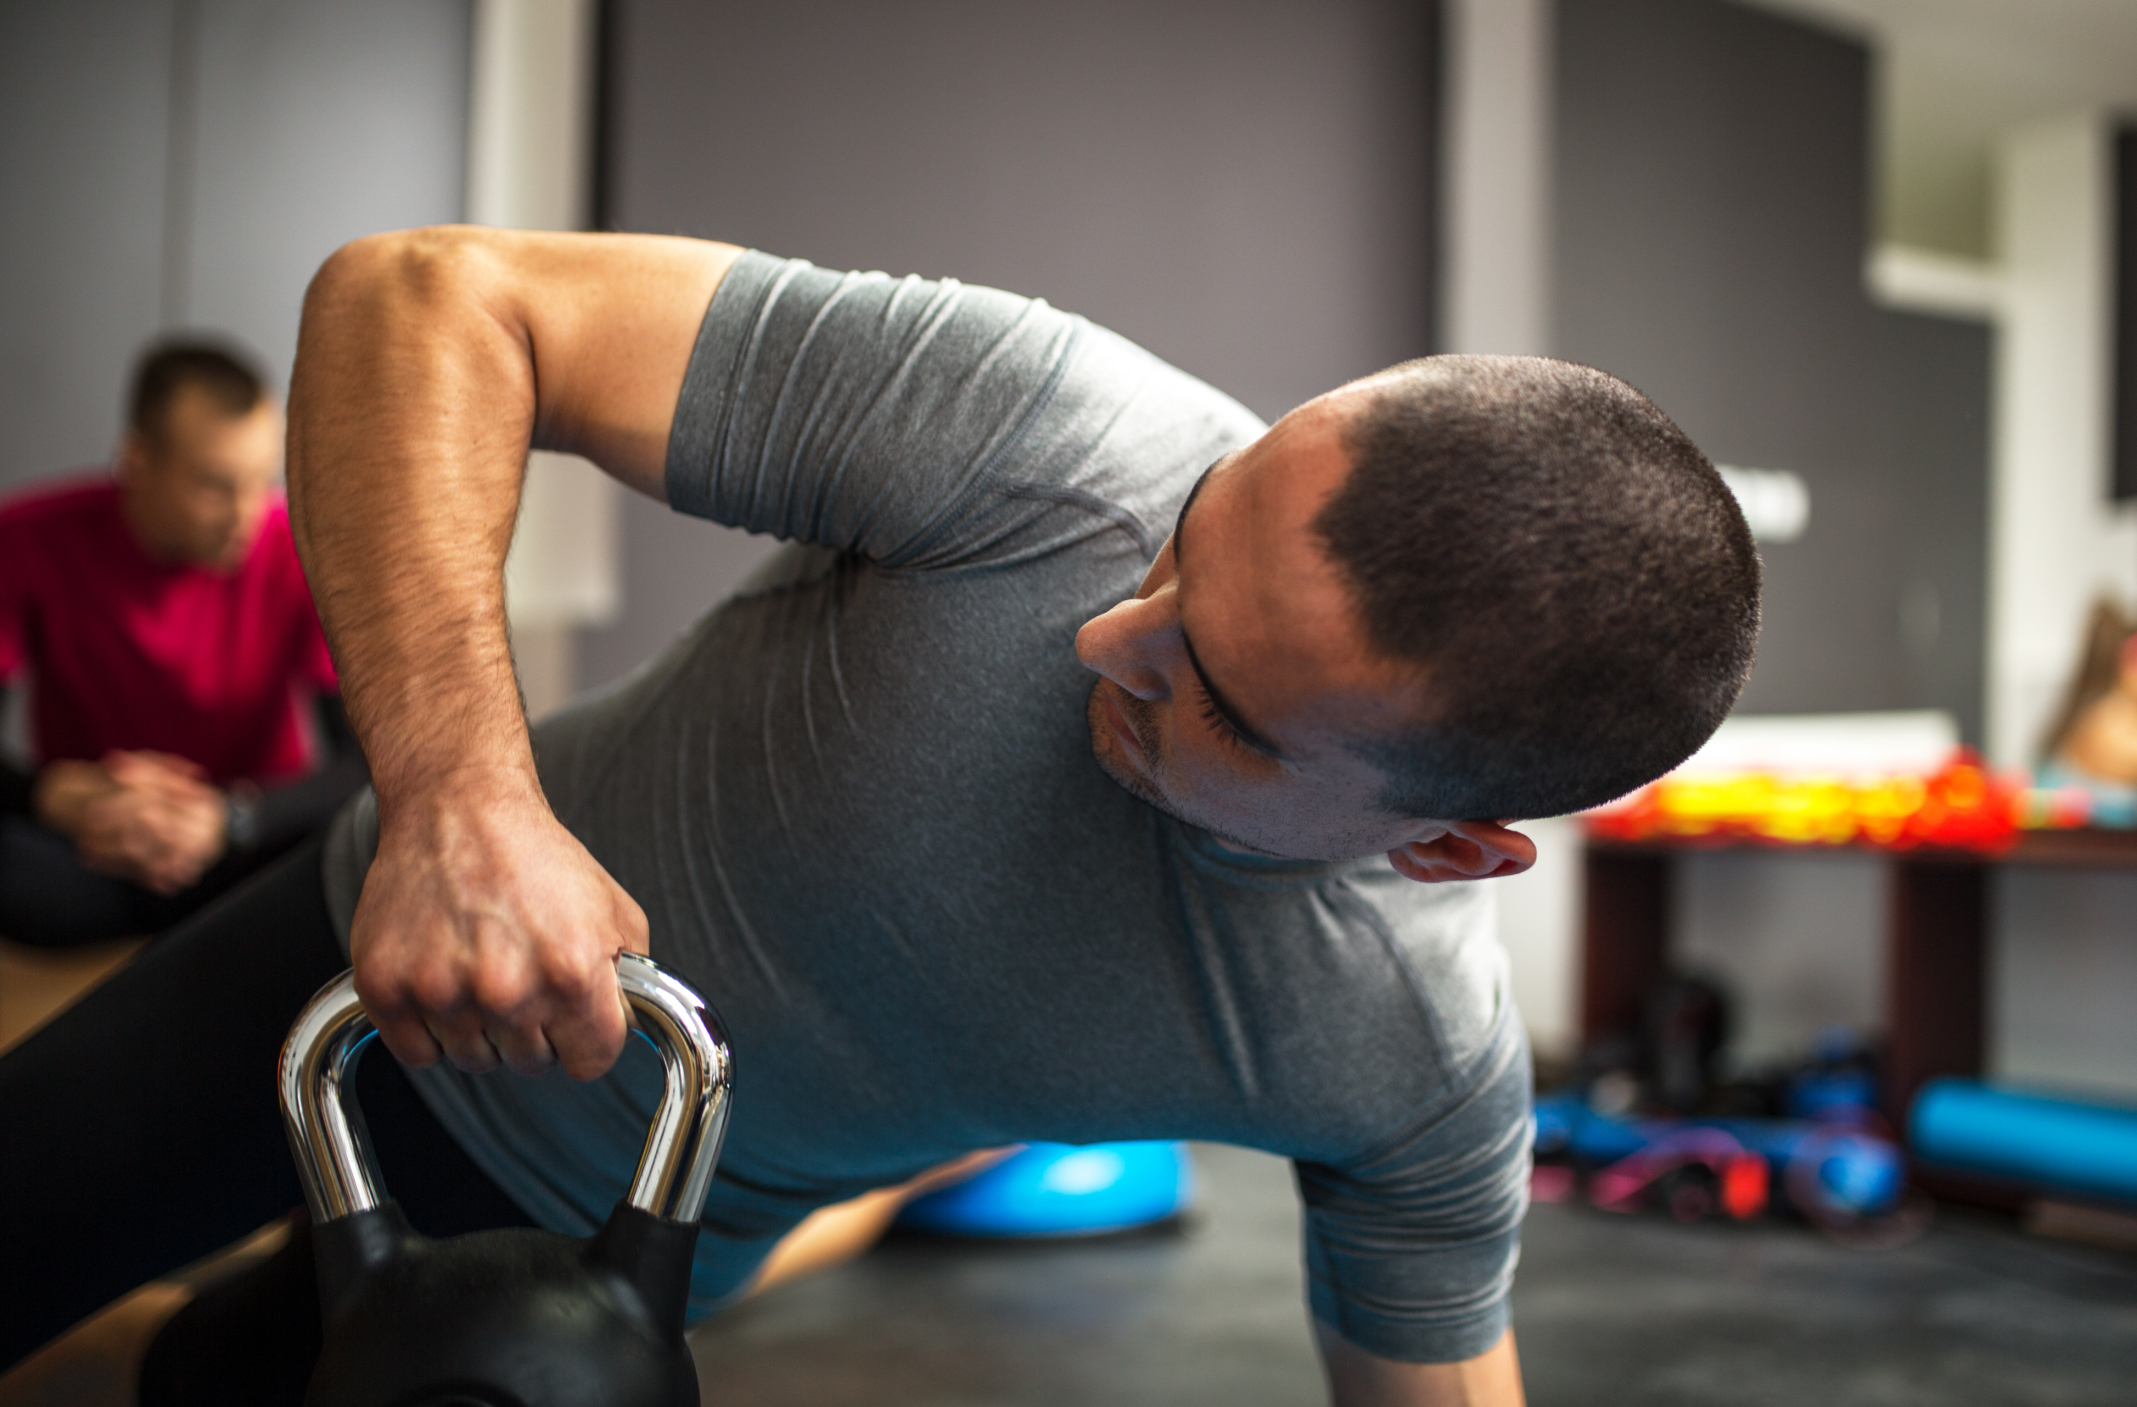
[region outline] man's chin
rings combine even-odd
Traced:
[[[1132,763],[1106,717],[1102,701],[1094,691],[1087,711],[1094,759],[1109,778],[1133,796],[1176,821],[1206,832],[1228,848],[1257,855],[1269,855],[1273,853],[1239,839],[1207,821],[1184,810],[1160,790],[1156,783]]]
[[[1094,759],[1111,780],[1135,797],[1177,819],[1183,819],[1150,778],[1134,765],[1107,718],[1103,700],[1094,688],[1087,705],[1087,720]]]

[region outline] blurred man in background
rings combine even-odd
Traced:
[[[280,489],[282,414],[256,370],[215,345],[170,342],[149,350],[136,371],[116,470],[29,490],[0,505],[0,689],[26,691],[34,771],[0,764],[0,937],[47,948],[162,931],[313,830],[366,779],[363,762],[339,705],[336,677],[296,553]]]

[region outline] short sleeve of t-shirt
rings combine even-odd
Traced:
[[[1305,1213],[1305,1255],[1309,1301],[1314,1315],[1355,1345],[1396,1361],[1461,1361],[1492,1348],[1509,1326],[1509,1299],[1527,1202],[1531,1144],[1530,1071],[1525,1042],[1510,1014],[1448,1103],[1344,1168],[1299,1162],[1296,1175]]]
[[[750,251],[732,265],[708,309],[678,403],[666,464],[666,492],[674,509],[757,532],[852,553],[893,571],[1002,566],[1044,554],[1096,529],[1125,531],[1154,556],[1185,483],[1135,469],[1176,462],[1192,446],[1245,443],[1261,423],[1236,402],[1108,331],[1037,300],[957,282],[837,272]]]

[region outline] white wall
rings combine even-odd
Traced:
[[[2111,150],[2105,118],[2088,113],[2025,127],[2006,136],[1996,149],[1995,224],[2003,293],[1996,367],[1995,453],[1992,474],[1988,721],[1991,758],[2005,767],[2029,764],[2072,667],[2088,602],[2103,587],[2137,598],[2137,510],[2108,501],[2112,292]]]
[[[1551,349],[1551,170],[1552,6],[1549,0],[1446,0],[1444,7],[1447,123],[1443,149],[1442,351],[1485,354],[1547,354]]]
[[[1843,853],[1765,853],[1742,851],[1687,856],[1677,860],[1670,918],[1678,966],[1715,979],[1735,998],[1729,1055],[1742,1068],[1778,1064],[1803,1058],[1821,1029],[1838,1025],[1867,1036],[1884,1028],[1886,867],[1879,858]]]
[[[2137,874],[2013,871],[1998,877],[1992,914],[1989,1066],[1994,1076],[2019,1083],[2093,1092],[2128,1103],[2137,1096],[2137,903]]]
[[[2137,601],[2137,509],[2108,501],[2113,264],[2111,141],[2106,116],[2089,112],[2026,126],[2006,135],[1995,150],[1993,209],[2002,283],[1992,550],[1990,731],[1996,758],[2012,765],[2030,760],[2072,668],[2085,610],[2102,587]],[[2137,1096],[2137,875],[2095,872],[2009,872],[1998,879],[1992,929],[1991,1068],[2001,1078]]]
[[[1446,123],[1442,152],[1443,221],[1441,350],[1468,353],[1545,354],[1551,350],[1552,0],[1445,0]],[[1581,844],[1577,822],[1561,819],[1524,825],[1538,845],[1538,864],[1527,874],[1494,883],[1515,998],[1539,1055],[1560,1058],[1572,1055],[1578,1040],[1578,916]]]
[[[574,231],[591,225],[596,102],[597,20],[594,0],[475,0],[468,133],[467,219],[470,223],[513,229]],[[540,716],[572,696],[577,682],[575,627],[613,621],[622,605],[618,566],[620,489],[612,479],[578,456],[538,451],[530,454],[512,547],[505,566],[506,601],[523,698],[530,713]]]
[[[1539,1057],[1562,1060],[1576,1054],[1579,1041],[1580,921],[1582,844],[1578,821],[1560,818],[1521,825],[1538,845],[1537,865],[1524,875],[1490,882],[1496,889],[1501,937],[1508,954],[1514,999]]]

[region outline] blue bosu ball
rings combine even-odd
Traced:
[[[1109,1233],[1149,1225],[1183,1212],[1193,1200],[1193,1170],[1185,1144],[1163,1141],[1075,1145],[1034,1143],[972,1178],[914,1200],[901,1211],[898,1226],[934,1233],[972,1237],[1063,1237]]]

